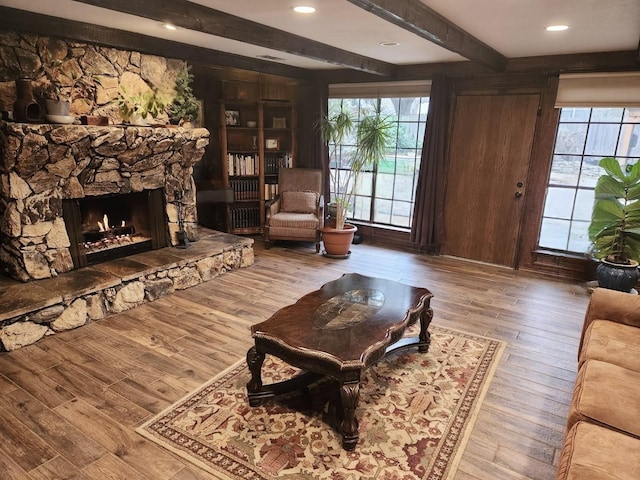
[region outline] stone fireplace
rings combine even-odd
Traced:
[[[3,122],[0,127],[0,264],[4,272],[16,279],[26,281],[48,278],[108,258],[179,243],[178,232],[183,230],[190,241],[197,241],[197,232],[193,165],[200,160],[209,141],[209,132],[205,129],[62,125],[9,123]]]

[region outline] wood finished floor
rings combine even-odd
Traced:
[[[109,318],[49,338],[15,352],[0,354],[0,479],[5,480],[23,479],[38,480],[50,479],[203,480],[212,477],[134,433],[134,427],[194,389],[245,355],[251,345],[250,326],[269,317],[273,312],[344,273],[355,272],[427,287],[433,292],[434,324],[502,339],[509,343],[481,410],[455,480],[553,479],[575,376],[577,343],[588,296],[584,284],[554,280],[538,275],[442,257],[433,257],[363,245],[354,246],[350,260],[333,260],[314,254],[313,245],[279,244],[267,252],[257,238],[255,265]]]

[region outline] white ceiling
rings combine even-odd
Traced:
[[[561,54],[637,50],[640,37],[640,0],[421,0],[429,7],[508,58]],[[381,19],[345,0],[195,0],[199,4],[361,55],[397,65],[463,61],[462,57]],[[263,55],[280,58],[279,63],[309,69],[329,69],[338,67],[328,63],[198,32],[181,29],[170,33],[159,22],[67,0],[0,0],[1,5],[138,33],[254,58]],[[293,13],[292,6],[303,3],[317,7],[316,14],[304,15]],[[554,33],[546,32],[545,27],[551,24],[567,24],[570,30]],[[400,42],[397,47],[382,47],[379,42]]]

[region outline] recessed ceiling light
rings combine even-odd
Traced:
[[[300,13],[307,14],[313,13],[317,10],[313,7],[311,6],[307,6],[301,5],[297,6],[293,7],[293,9],[296,13]]]
[[[552,26],[547,26],[546,29],[547,31],[554,32],[567,30],[569,27],[566,25],[550,25]]]
[[[178,29],[177,28],[175,25],[168,23],[163,24],[163,25],[165,29],[174,31]]]
[[[386,41],[384,42],[380,42],[380,44],[379,45],[387,47],[391,47],[400,45],[400,43],[395,41]]]

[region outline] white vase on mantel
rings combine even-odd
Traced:
[[[140,113],[134,112],[129,116],[128,123],[132,125],[139,126],[148,126],[148,123],[145,116],[144,118]]]
[[[46,107],[48,115],[65,116],[63,117],[69,116],[71,103],[72,102],[52,99],[46,99]]]

